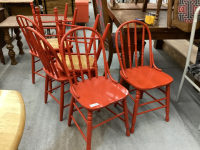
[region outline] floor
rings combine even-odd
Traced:
[[[183,71],[163,50],[157,50],[153,49],[155,64],[166,73],[172,76],[174,80],[171,85],[170,120],[169,122],[165,122],[165,110],[163,109],[148,113],[138,116],[135,128],[135,133],[128,137],[125,134],[125,124],[119,119],[115,119],[93,130],[92,139],[92,149],[95,150],[163,150],[200,150],[200,133],[197,129],[200,122],[200,96],[188,82],[185,82],[180,98],[180,102],[176,104],[175,100]],[[6,61],[6,65],[0,64],[0,89],[11,90],[16,90],[20,92],[24,99],[26,110],[26,122],[23,136],[18,150],[84,150],[86,147],[86,143],[74,123],[69,128],[67,124],[69,108],[64,108],[64,119],[61,123],[59,120],[59,106],[50,96],[46,105],[44,102],[44,79],[36,75],[36,83],[33,85],[31,81],[31,57],[29,51],[28,46],[23,36],[22,40],[23,42],[24,55],[19,55],[16,41],[13,42],[16,55],[16,59],[18,63],[16,66],[11,66],[10,63],[6,48],[3,49]],[[112,114],[103,109],[100,113],[95,112],[93,118],[93,125],[98,123],[112,116]],[[117,57],[115,53],[111,69],[112,76],[117,80],[118,78],[119,66]],[[80,125],[85,134],[86,132],[86,124],[77,112],[74,116]],[[92,26],[94,22],[94,18],[92,5],[90,2],[90,22],[86,26]],[[151,94],[158,98],[163,96],[161,92],[156,90],[151,90]],[[148,43],[145,49],[145,64],[149,64],[148,53]],[[139,109],[139,111],[150,109],[157,106],[157,104],[152,104],[149,106],[145,106]],[[134,104],[128,97],[128,108],[132,111]],[[71,94],[65,94],[65,104],[70,102]],[[116,108],[112,107],[110,108],[116,112],[121,112],[122,108],[118,107]],[[149,100],[149,98],[146,94],[140,102],[145,102]],[[59,90],[53,92],[59,99]],[[99,62],[100,72],[102,75],[101,61]],[[131,118],[129,115],[129,122],[131,125]],[[36,66],[39,68],[43,65],[40,64]],[[130,95],[136,95],[133,91]],[[86,115],[86,110],[82,112]],[[67,84],[66,89],[70,88]]]

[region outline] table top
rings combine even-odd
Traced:
[[[0,0],[0,3],[29,3],[35,1],[33,0]]]
[[[19,28],[19,26],[16,19],[16,16],[11,16],[9,17],[1,23],[0,24],[0,28]],[[42,17],[42,21],[54,21],[55,19],[55,17],[53,16],[42,16],[41,19]],[[43,26],[46,27],[54,27],[56,26],[55,23],[44,23]],[[34,16],[25,16],[32,20],[34,20],[33,17]],[[58,19],[63,19],[63,16],[59,16]],[[72,17],[68,17],[69,20],[72,20]]]
[[[18,148],[23,132],[25,123],[25,107],[23,99],[20,93],[16,91],[8,90],[0,90],[0,150],[13,150]]]
[[[118,26],[125,22],[137,19],[145,19],[145,16],[147,12],[152,12],[156,13],[156,8],[154,11],[153,9],[149,10],[148,11],[148,8],[146,12],[142,12],[141,8],[139,11],[138,9],[134,10],[117,10],[111,9],[109,5],[108,6],[109,16],[113,19],[114,19],[117,26]],[[155,20],[155,26],[147,26],[149,27],[151,31],[156,31],[160,30],[161,31],[167,29],[167,10],[160,10],[159,17],[158,21]],[[131,26],[130,24],[130,29],[135,27],[133,23]],[[126,5],[130,7],[133,5],[128,3]],[[125,4],[122,4],[118,3],[119,6]]]

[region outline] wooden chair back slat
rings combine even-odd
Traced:
[[[129,64],[130,68],[132,68],[131,55],[131,46],[130,35],[129,28],[129,24],[127,24],[127,32],[128,46],[128,52],[129,60]]]
[[[135,22],[134,24],[135,28],[134,26],[134,38],[135,52],[135,67],[137,67],[137,29],[136,25],[137,26]],[[131,61],[132,61],[132,60],[131,59]]]
[[[91,79],[91,71],[90,67],[89,58],[90,49],[87,48],[87,44],[85,44],[86,56],[87,61],[88,75],[90,81]],[[86,34],[85,30],[83,30],[84,40],[85,43],[87,43]]]
[[[122,33],[122,29],[121,28],[120,35],[120,40],[121,46],[122,60],[123,64],[125,71],[126,69],[125,56],[124,49],[124,45]],[[117,43],[118,43],[118,42],[117,41]]]
[[[145,27],[143,25],[143,29],[142,33],[143,31],[142,38],[142,44],[141,57],[141,66],[145,65],[144,64],[144,52],[145,38]]]

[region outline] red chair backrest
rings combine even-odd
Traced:
[[[89,81],[93,77],[90,71],[94,71],[96,79],[97,77],[98,79],[98,69],[97,62],[101,51],[102,49],[103,54],[104,66],[105,74],[105,78],[109,78],[107,76],[107,66],[104,42],[100,34],[95,30],[89,27],[79,27],[70,30],[64,35],[61,41],[60,53],[61,55],[63,65],[65,69],[64,71],[65,71],[68,76],[71,86],[73,86],[73,83],[70,74],[74,75],[73,76],[73,80],[77,85],[77,78],[76,73],[80,73],[82,81],[83,83],[85,80],[84,73],[88,74]],[[65,43],[67,44],[67,48],[68,56],[70,63],[71,66],[67,66],[65,62],[66,62],[65,53],[66,55],[66,48],[64,47],[64,43]],[[76,55],[78,61],[79,69],[76,69],[74,64],[72,60],[73,55]],[[81,59],[81,56],[85,56],[86,62],[87,60],[87,65],[83,66]],[[71,42],[73,45],[73,52],[71,52],[67,42]],[[90,64],[89,58],[90,60],[91,56],[93,56],[94,60],[93,59],[93,64]],[[106,28],[106,35],[103,36],[106,37],[107,33],[108,30],[110,25]],[[85,33],[92,32],[90,37],[89,35]],[[90,46],[92,40],[92,49],[90,49]],[[79,31],[79,34],[77,35],[76,31]],[[98,44],[98,40],[99,42],[99,47]],[[100,49],[98,48],[101,47]]]
[[[60,77],[60,73],[56,64],[55,58],[60,65],[61,69],[64,69],[63,65],[58,57],[57,53],[56,52],[50,44],[45,38],[45,37],[38,32],[32,28],[29,27],[27,28],[29,36],[31,39],[30,45],[34,45],[35,49],[37,52],[42,63],[44,67],[45,72],[50,76],[54,78],[58,78]],[[42,44],[41,42],[42,40]]]
[[[20,28],[24,35],[28,45],[30,49],[31,53],[36,54],[38,53],[35,51],[34,45],[31,45],[30,40],[31,42],[31,37],[30,39],[28,32],[27,27],[31,27],[38,31],[39,32],[41,32],[40,28],[38,27],[36,23],[35,23],[30,19],[26,17],[21,15],[17,15],[16,18],[16,19],[18,23]]]
[[[150,31],[148,27],[145,23],[135,20],[132,21],[130,21],[126,22],[119,26],[119,27],[116,32],[115,42],[116,46],[116,50],[117,52],[120,65],[120,66],[122,70],[126,70],[126,63],[129,63],[129,67],[132,68],[132,59],[133,53],[135,56],[135,67],[138,67],[137,54],[137,27],[135,26],[141,26],[139,27],[142,33],[142,40],[141,59],[141,66],[145,65],[144,64],[144,54],[145,36],[145,32],[146,30],[149,38],[149,52],[150,62],[150,66],[154,65],[153,59],[152,46],[152,40]],[[118,45],[118,36],[120,36],[121,50],[121,55],[123,56],[120,56],[120,53]],[[134,32],[134,41],[131,41],[130,34],[130,32]],[[123,39],[123,34],[121,33],[126,32],[127,32],[127,37],[124,37],[126,39]],[[133,52],[131,52],[131,47],[132,47],[134,46],[135,51]],[[128,51],[126,53],[124,47],[126,46],[128,47]],[[130,31],[130,26],[133,27],[134,27],[134,31]],[[129,56],[127,57],[125,59],[125,56]],[[127,44],[127,45],[124,44],[128,43]],[[127,31],[124,31],[125,30]]]

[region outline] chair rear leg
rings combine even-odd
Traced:
[[[88,111],[88,115],[87,128],[87,144],[86,148],[87,150],[91,150],[91,145],[92,131],[92,116],[93,112],[92,111]]]
[[[125,98],[123,101],[123,110],[125,114],[124,113],[125,124],[126,130],[126,134],[129,138],[130,134],[129,125],[128,117],[128,113],[127,102]]]
[[[165,119],[167,123],[169,120],[169,114],[170,100],[170,84],[166,86],[166,98],[167,96],[166,103],[167,106],[166,107],[166,118]]]
[[[35,58],[32,54],[32,84],[35,84]]]
[[[60,96],[60,121],[64,120],[63,119],[63,115],[64,101],[64,82],[61,82]]]
[[[136,122],[136,118],[139,105],[140,96],[141,92],[142,91],[138,90],[136,92],[136,96],[134,104],[133,114],[132,121],[131,133],[134,133],[134,129],[136,129],[134,127]]]
[[[48,91],[47,93],[48,89],[49,77],[46,73],[45,82],[45,100],[44,98],[45,102],[46,103],[47,103],[48,95]]]
[[[74,104],[73,106],[74,100],[75,100],[73,96],[71,98],[70,107],[68,119],[68,126],[71,126],[71,122],[72,118],[71,116],[73,115]]]

